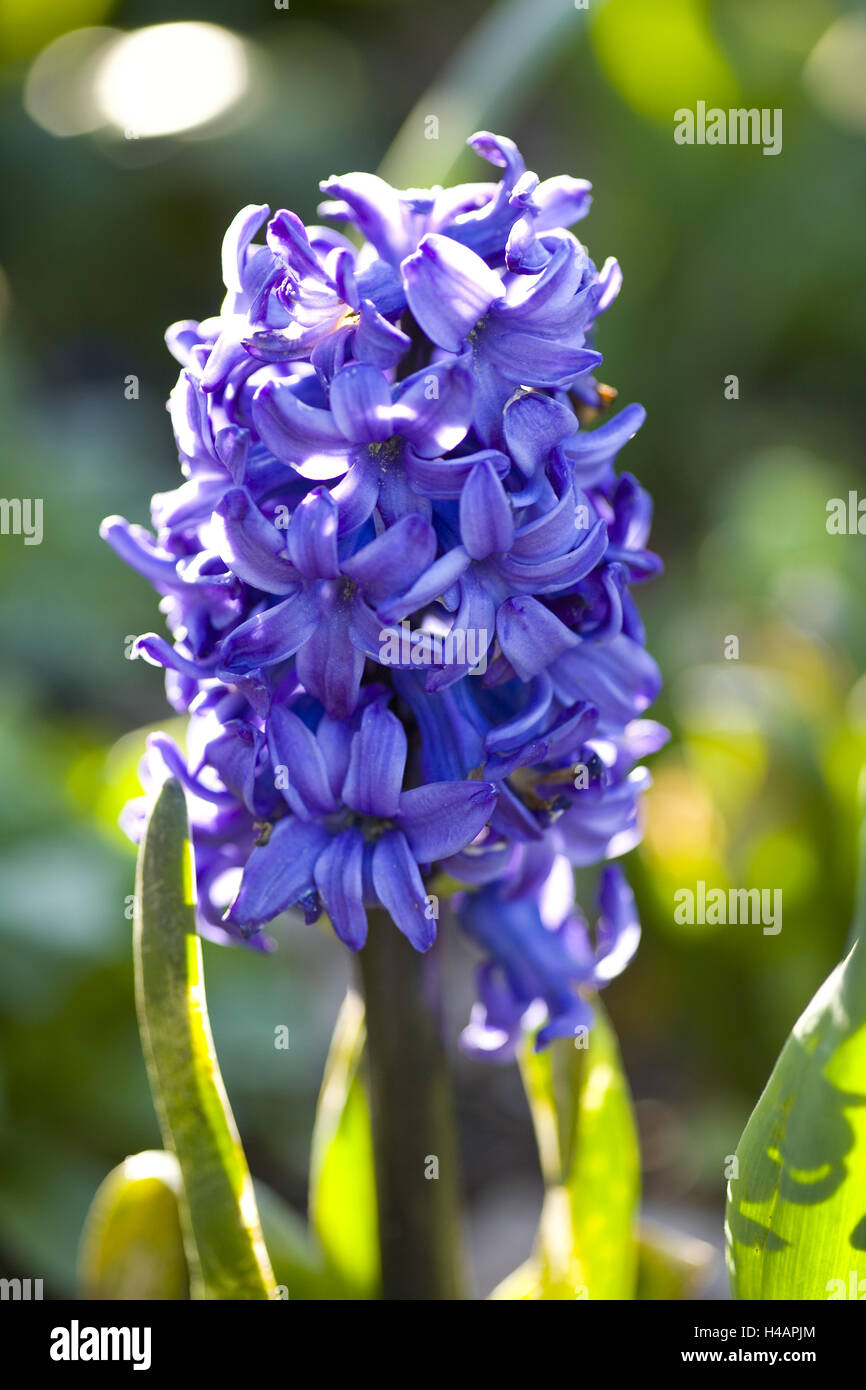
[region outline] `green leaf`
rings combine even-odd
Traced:
[[[727,1257],[734,1296],[744,1299],[841,1299],[866,1297],[866,946],[863,931],[866,915],[866,827],[861,833],[861,882],[854,942],[847,956],[829,976],[794,1026],[745,1130],[736,1153],[735,1175],[729,1179],[726,1227]]]
[[[635,1217],[639,1195],[639,1152],[631,1104],[614,1032],[600,1003],[595,1000],[595,1022],[588,1037],[559,1041],[542,1053],[535,1053],[530,1039],[520,1062],[533,1119],[546,1194],[534,1259],[537,1292],[520,1295],[548,1299],[579,1298],[626,1300],[635,1297],[637,1262]],[[533,1272],[522,1266],[524,1284]]]
[[[728,1261],[734,1296],[745,1299],[823,1299],[866,1294],[866,970],[863,943],[858,941],[842,964],[830,975],[795,1025],[744,1132],[736,1153],[737,1175],[729,1180],[726,1231]]]
[[[160,1151],[147,1151],[128,1157],[103,1180],[93,1199],[83,1232],[79,1257],[80,1297],[91,1300],[186,1300],[190,1295],[179,1208],[182,1181],[175,1155]]]
[[[274,1281],[263,1239],[250,1175],[217,1062],[207,1012],[200,944],[195,928],[192,872],[185,799],[179,782],[167,780],[155,803],[140,849],[137,868],[134,921],[136,997],[144,1055],[165,1147],[177,1156],[183,1181],[181,1216],[193,1298],[245,1300],[275,1297]]]
[[[360,995],[350,989],[341,1007],[327,1058],[313,1132],[310,1181],[310,1223],[318,1238],[332,1272],[343,1286],[343,1298],[377,1299],[381,1280],[375,1176],[370,1111],[360,1067],[366,1040],[363,1002]]]

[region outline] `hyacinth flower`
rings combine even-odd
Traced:
[[[145,795],[127,808],[123,825],[137,841],[166,778],[183,785],[190,819],[199,932],[214,939],[270,949],[269,925],[287,910],[325,919],[359,960],[369,1012],[386,978],[407,1005],[429,1013],[434,942],[446,923],[439,897],[457,896],[449,926],[484,954],[477,1005],[463,1042],[477,1053],[508,1060],[531,1029],[537,1049],[592,1022],[591,996],[628,963],[640,936],[634,901],[619,867],[603,869],[594,946],[574,897],[571,866],[603,865],[639,840],[639,800],[650,779],[640,760],[663,744],[666,731],[644,715],[661,687],[631,590],[661,568],[648,545],[652,500],[631,474],[617,472],[617,454],[644,421],[638,404],[599,420],[615,393],[597,383],[596,322],[614,302],[623,277],[613,259],[598,269],[570,227],[589,212],[589,184],[568,177],[537,180],[511,141],[481,133],[468,142],[502,177],[449,189],[399,191],[367,173],[326,179],[321,214],[355,233],[305,225],[291,212],[252,205],[237,215],[223,242],[224,303],[213,319],[175,324],[167,340],[182,369],[169,405],[184,482],[152,500],[153,533],[116,517],[104,522],[104,538],[157,589],[169,635],[143,634],[136,652],[165,671],[168,702],[188,719],[185,750],[164,734],[151,737],[141,770]],[[422,1125],[430,1088],[415,1069],[414,1093]],[[388,1047],[387,1028],[370,1018],[371,1046]],[[542,908],[555,883],[560,900],[554,913]],[[396,624],[408,628],[411,643],[394,643]]]

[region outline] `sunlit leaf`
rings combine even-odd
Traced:
[[[84,1229],[79,1257],[79,1282],[81,1298],[95,1300],[184,1300],[190,1295],[179,1208],[182,1185],[179,1166],[173,1154],[161,1151],[146,1151],[127,1158],[104,1179],[93,1199]]]
[[[340,1010],[327,1059],[318,1104],[312,1143],[310,1183],[310,1222],[333,1272],[344,1284],[346,1298],[377,1298],[380,1278],[376,1193],[370,1111],[360,1069],[366,1038],[363,1002],[358,994],[349,990]]]
[[[735,1296],[747,1299],[822,1299],[866,1296],[866,958],[860,941],[819,989],[793,1029],[735,1152],[739,1174],[729,1180],[726,1231],[729,1264]]]
[[[199,941],[195,927],[186,807],[181,784],[169,779],[157,798],[140,849],[136,877],[134,944],[137,1008],[150,1084],[166,1148],[177,1156],[183,1180],[181,1214],[193,1297],[211,1299],[267,1299],[274,1296],[274,1282],[260,1226],[251,1179],[219,1069],[208,1018]]]
[[[535,1129],[546,1194],[534,1256],[535,1292],[523,1292],[517,1296],[543,1298],[633,1299],[638,1261],[634,1220],[639,1196],[639,1152],[629,1093],[622,1070],[616,1038],[602,1006],[595,1001],[596,1018],[588,1039],[561,1040],[540,1054],[526,1049],[521,1064]],[[522,1266],[523,1287],[530,1288],[533,1271]],[[495,1296],[502,1298],[501,1285]]]
[[[866,946],[863,939],[866,910],[866,878],[863,874],[857,932],[848,955],[822,985],[794,1027],[743,1134],[736,1155],[736,1168],[729,1181],[726,1231],[728,1263],[735,1297],[746,1299],[858,1299],[866,1296]],[[866,865],[866,828],[861,833],[862,862]]]

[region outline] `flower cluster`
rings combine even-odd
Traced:
[[[151,738],[142,776],[146,787],[171,773],[188,789],[202,931],[266,946],[263,925],[295,905],[312,921],[323,911],[351,950],[364,946],[368,907],[380,903],[419,951],[435,939],[434,870],[473,887],[461,897],[457,918],[488,956],[466,1045],[508,1054],[528,1003],[543,998],[550,1014],[545,1037],[571,1029],[586,1013],[581,988],[596,988],[625,963],[638,933],[633,900],[618,868],[604,870],[595,948],[572,910],[546,922],[538,905],[566,865],[589,865],[625,852],[637,839],[637,803],[648,778],[638,761],[661,744],[665,731],[642,716],[661,684],[630,590],[660,568],[647,546],[652,501],[631,474],[615,472],[616,454],[643,421],[636,404],[597,424],[615,394],[595,380],[594,323],[616,297],[622,276],[614,259],[598,269],[569,228],[589,210],[589,184],[566,176],[539,182],[507,139],[479,133],[469,144],[502,172],[499,182],[400,192],[370,174],[327,179],[321,214],[356,237],[254,205],[235,217],[223,244],[224,301],[218,317],[174,325],[167,342],[183,367],[169,404],[185,482],[152,504],[154,534],[113,517],[102,528],[108,542],[155,585],[173,641],[151,633],[138,639],[138,653],[165,668],[169,703],[190,717],[186,754],[165,734]],[[127,809],[126,826],[135,839],[146,814],[143,799]]]

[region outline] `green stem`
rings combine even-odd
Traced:
[[[449,1072],[440,1029],[437,946],[427,956],[417,953],[382,910],[369,911],[369,938],[358,958],[366,1007],[367,1058],[372,1116],[384,1300],[453,1300],[461,1298],[459,1263],[457,1153]]]

